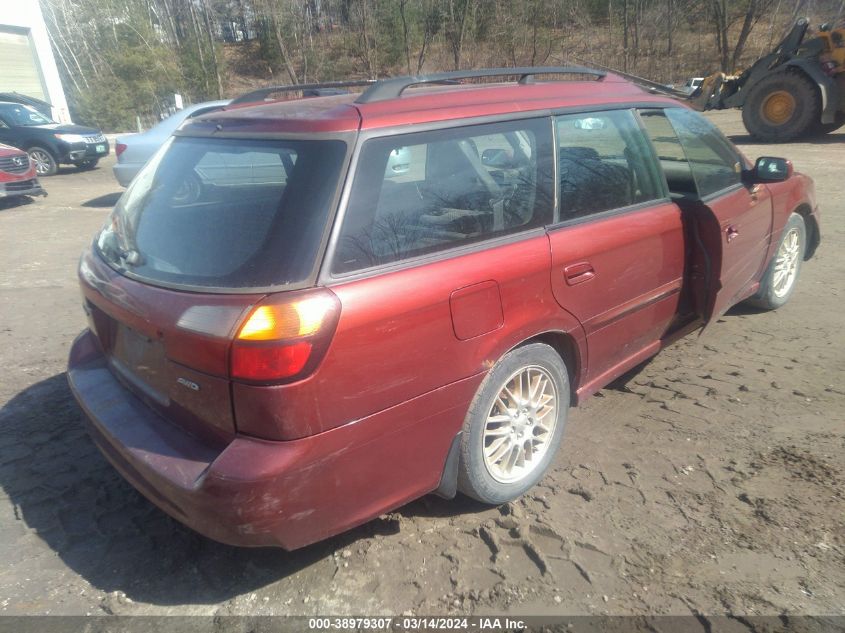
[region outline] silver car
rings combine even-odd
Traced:
[[[116,140],[115,149],[117,161],[113,168],[114,175],[121,186],[126,187],[145,164],[178,127],[187,119],[202,115],[219,109],[228,104],[229,100],[221,100],[190,105],[172,115],[145,132],[121,137]]]

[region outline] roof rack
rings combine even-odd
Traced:
[[[375,84],[376,80],[370,79],[366,80],[358,80],[303,84],[296,84],[272,86],[255,90],[240,96],[231,101],[228,105],[233,105],[245,103],[253,103],[267,100],[270,95],[278,93],[297,91],[302,91],[304,96],[324,96],[340,94],[344,94],[343,88],[354,87],[371,86]]]
[[[600,80],[607,76],[606,72],[582,66],[564,66],[562,67],[520,67],[454,71],[415,76],[406,76],[387,79],[375,82],[356,99],[356,103],[371,103],[400,97],[404,90],[415,85],[439,83],[454,83],[459,80],[485,77],[520,76],[518,82],[523,85],[533,83],[536,75],[561,74],[580,74],[593,76]]]
[[[404,90],[412,86],[426,84],[459,84],[460,80],[489,77],[519,76],[519,84],[529,84],[534,82],[536,75],[580,74],[593,76],[600,80],[606,76],[606,72],[583,66],[552,66],[550,67],[520,67],[454,71],[415,76],[404,76],[379,80],[372,79],[272,86],[255,90],[240,96],[230,102],[229,106],[245,103],[253,103],[268,100],[269,95],[286,92],[302,91],[304,96],[324,96],[344,93],[343,88],[354,87],[368,87],[356,100],[356,103],[371,103],[400,97]]]

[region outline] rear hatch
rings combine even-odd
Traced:
[[[90,326],[98,339],[112,372],[126,387],[169,420],[208,438],[227,439],[236,429],[231,398],[230,349],[237,328],[249,310],[271,292],[312,286],[332,201],[338,188],[346,147],[342,141],[259,140],[176,137],[165,144],[124,193],[90,252],[81,259],[80,274]]]

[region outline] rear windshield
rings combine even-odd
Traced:
[[[170,139],[137,176],[117,204],[109,220],[96,241],[101,255],[113,265],[145,280],[171,285],[223,288],[259,288],[303,282],[311,274],[317,256],[346,149],[345,143],[338,140],[311,141],[175,138]]]

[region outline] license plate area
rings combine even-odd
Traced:
[[[101,154],[106,152],[106,146],[103,144],[98,144],[100,145],[96,145],[96,152]]]
[[[112,349],[112,360],[122,374],[147,395],[162,403],[167,402],[166,389],[167,366],[164,344],[159,340],[150,338],[139,332],[121,323],[117,323],[115,332],[114,345]]]

